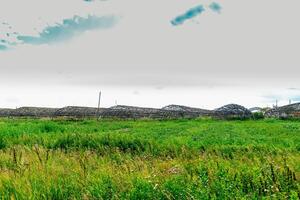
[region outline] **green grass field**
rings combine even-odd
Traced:
[[[0,199],[138,199],[268,199],[300,199],[300,121],[283,121],[271,119],[254,121],[219,121],[208,119],[159,121],[155,120],[130,120],[126,121],[116,120],[83,120],[79,121],[30,119],[0,119]]]

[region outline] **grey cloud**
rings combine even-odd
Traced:
[[[292,87],[293,88],[288,88],[288,90],[299,91],[300,91],[300,88],[296,88]]]
[[[300,86],[299,78],[298,39],[299,27],[295,25],[297,20],[291,15],[284,14],[280,16],[277,9],[271,9],[269,15],[265,15],[265,9],[258,6],[256,12],[262,12],[258,15],[253,15],[253,11],[237,9],[242,7],[244,3],[238,2],[236,7],[226,6],[226,12],[221,16],[217,26],[213,26],[200,30],[196,37],[178,37],[172,33],[168,35],[159,35],[160,32],[166,32],[162,29],[158,32],[154,28],[147,33],[141,31],[143,35],[139,31],[127,32],[122,29],[112,33],[112,37],[107,39],[107,43],[102,45],[103,37],[99,35],[99,41],[96,40],[83,47],[79,46],[59,53],[48,51],[52,55],[45,55],[36,51],[32,54],[24,52],[18,55],[18,62],[10,64],[14,57],[6,62],[2,61],[1,66],[10,66],[1,69],[0,81],[6,78],[15,82],[57,82],[67,84],[97,85],[102,84],[125,85],[149,85],[165,87],[171,85],[202,85],[206,87],[242,85],[246,84],[259,88],[266,85],[275,87],[279,85],[286,88]],[[145,43],[142,41],[151,41],[151,44]],[[124,22],[124,29],[128,30]],[[61,71],[60,75],[55,73]]]

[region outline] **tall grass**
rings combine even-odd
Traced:
[[[152,120],[121,121],[115,120],[84,120],[78,121],[56,120],[18,119],[0,119],[0,199],[300,199],[300,124],[296,121],[265,120],[247,121],[217,121],[209,119],[156,121]]]

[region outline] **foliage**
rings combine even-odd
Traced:
[[[260,119],[264,119],[264,114],[261,112],[257,112],[253,113],[253,119],[257,120]]]

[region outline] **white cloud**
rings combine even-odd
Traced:
[[[3,19],[25,34],[33,35],[63,19],[71,18],[75,15],[84,16],[94,14],[98,16],[111,15],[116,15],[121,17],[118,25],[109,30],[101,31],[86,32],[72,41],[52,46],[45,45],[37,46],[25,45],[12,51],[0,52],[0,76],[1,82],[9,83],[13,80],[21,80],[22,84],[31,83],[41,84],[41,80],[50,83],[63,82],[70,85],[77,81],[86,85],[93,84],[94,80],[110,80],[110,82],[100,81],[94,85],[112,84],[117,85],[125,85],[136,77],[139,81],[134,84],[142,85],[149,80],[148,85],[155,85],[155,80],[163,78],[165,84],[176,82],[180,86],[190,82],[200,85],[207,80],[213,82],[217,82],[221,85],[237,85],[253,87],[275,87],[281,85],[285,87],[297,87],[300,83],[298,78],[300,62],[298,53],[300,49],[300,28],[297,24],[300,17],[298,10],[300,1],[296,0],[285,1],[261,0],[222,0],[216,1],[222,5],[222,12],[219,16],[212,12],[205,12],[200,16],[188,22],[183,26],[174,27],[169,23],[172,18],[194,6],[201,4],[207,7],[213,1],[179,0],[117,0],[86,2],[79,0],[53,0],[49,1],[33,0],[20,1],[16,0],[5,1],[5,6],[0,6],[0,12]],[[123,75],[123,79],[116,78],[115,74]],[[260,93],[255,101],[260,101]]]
[[[220,1],[224,8],[221,16],[208,12],[204,13],[196,22],[192,21],[183,27],[173,28],[169,22],[173,17],[198,3],[198,1],[160,1],[156,0],[148,1],[129,0],[125,1],[111,1],[86,3],[82,1],[75,1],[71,0],[61,1],[57,0],[45,2],[30,0],[26,4],[18,7],[26,7],[16,17],[20,22],[17,26],[24,26],[24,31],[31,23],[36,22],[36,16],[47,16],[51,22],[55,22],[59,19],[72,17],[76,14],[85,13],[93,13],[102,14],[102,12],[117,14],[122,16],[119,26],[108,33],[88,34],[71,43],[60,48],[78,61],[57,59],[58,64],[66,63],[70,65],[77,63],[85,63],[98,66],[103,64],[148,65],[188,65],[194,68],[203,68],[203,71],[211,70],[238,71],[243,68],[247,73],[251,73],[253,67],[267,72],[276,67],[286,66],[291,69],[298,65],[299,61],[297,53],[300,45],[298,38],[300,28],[295,25],[299,14],[294,8],[298,6],[299,2],[294,0],[289,3],[290,9],[285,9],[285,4],[268,0],[263,2],[257,0],[253,1]],[[76,56],[79,47],[83,50],[93,49],[93,52],[101,52],[103,56],[100,62],[98,54]],[[40,57],[46,57],[51,50],[54,56],[61,49],[54,48],[39,52]],[[0,62],[10,64],[4,57]],[[30,53],[35,54],[36,50],[27,49]],[[4,16],[12,15],[10,10],[10,14],[4,12]],[[211,1],[203,1],[206,6]],[[21,53],[13,56],[22,57]],[[87,5],[85,10],[82,4]],[[28,17],[24,12],[31,14]],[[33,6],[40,9],[32,9]],[[43,64],[44,59],[39,62]]]

